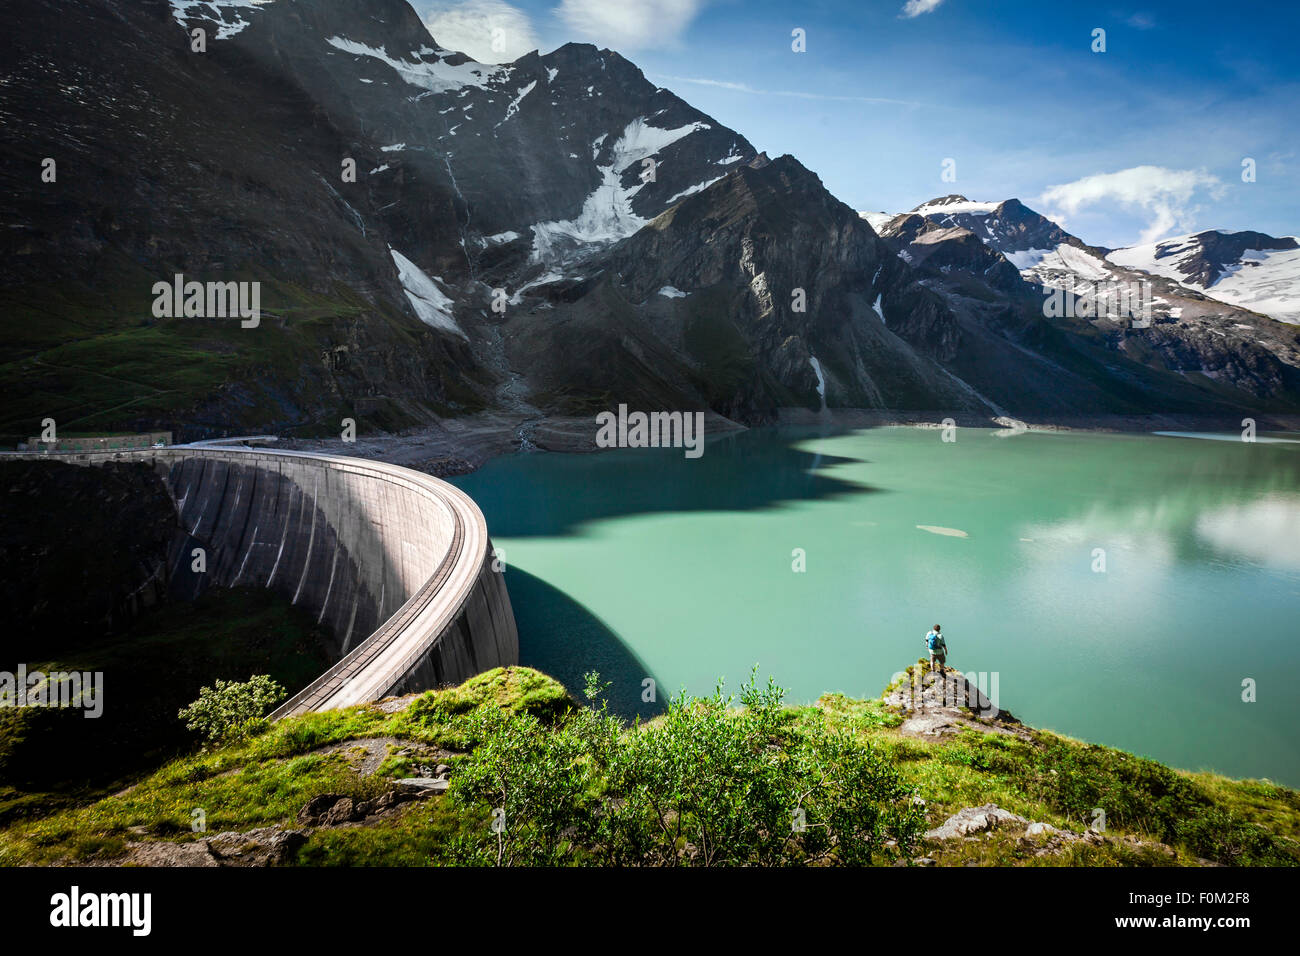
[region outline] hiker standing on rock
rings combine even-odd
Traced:
[[[939,673],[943,673],[946,661],[947,647],[941,632],[941,626],[937,623],[927,634],[925,639],[929,653],[930,669],[934,670],[937,661]]]

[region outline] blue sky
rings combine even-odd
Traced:
[[[789,152],[819,175],[833,194],[858,210],[901,211],[951,191],[982,201],[1018,197],[1091,243],[1118,246],[1204,229],[1255,229],[1275,235],[1300,234],[1300,73],[1296,48],[1300,14],[1292,3],[1234,5],[1193,0],[1130,4],[997,0],[909,0],[820,1],[780,3],[763,0],[413,0],[440,43],[488,60],[580,40],[619,50],[660,86],[664,85],[773,156]],[[508,55],[491,56],[484,25],[503,28]],[[806,33],[806,53],[792,52],[791,30]],[[1254,159],[1256,182],[1241,181],[1244,158]],[[1096,28],[1105,30],[1105,52],[1092,52]],[[956,182],[941,180],[944,160],[953,160]]]

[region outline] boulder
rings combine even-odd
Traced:
[[[323,794],[311,799],[299,812],[297,817],[298,823],[309,826],[319,825],[330,810],[343,796],[336,794]]]
[[[948,818],[940,827],[925,832],[925,839],[943,840],[965,837],[971,834],[992,830],[1010,824],[1024,824],[1029,821],[993,804],[986,804],[981,806],[965,808]]]
[[[322,819],[322,824],[326,826],[332,826],[358,819],[361,815],[352,798],[344,797],[335,802],[325,814]]]

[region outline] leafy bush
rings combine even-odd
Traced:
[[[740,710],[719,686],[709,698],[676,697],[657,721],[628,728],[610,714],[596,675],[588,675],[588,707],[576,709],[560,726],[548,727],[534,715],[481,707],[464,718],[466,735],[477,742],[473,752],[460,762],[450,792],[452,800],[481,814],[482,829],[457,840],[452,852],[461,863],[525,865],[588,863],[603,865],[784,865],[835,862],[858,865],[912,850],[922,829],[923,815],[887,758],[849,734],[829,731],[824,724],[790,734],[782,690],[771,683],[760,689],[751,678],[740,694]]]
[[[1296,865],[1297,855],[1267,830],[1215,805],[1213,798],[1195,782],[1154,761],[1097,745],[1078,745],[1055,740],[1043,748],[1026,782],[1030,795],[1085,825],[1091,820],[1092,808],[1103,808],[1109,825],[1142,830],[1169,844],[1182,847],[1199,856],[1232,865]]]
[[[245,683],[217,680],[213,687],[203,687],[197,700],[179,711],[178,717],[185,722],[187,729],[200,733],[210,742],[227,742],[244,738],[264,730],[267,723],[261,718],[268,710],[285,698],[285,689],[267,675],[256,675]]]
[[[1197,855],[1229,865],[1296,866],[1299,860],[1292,843],[1290,853],[1268,830],[1215,806],[1203,810],[1189,818],[1179,821],[1176,830],[1177,840]]]

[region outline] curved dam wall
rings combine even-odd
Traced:
[[[492,570],[491,545],[482,513],[468,496],[445,482],[399,466],[347,457],[233,448],[177,446],[145,450],[33,456],[89,466],[111,461],[149,461],[163,479],[176,505],[181,528],[168,552],[169,591],[178,597],[193,598],[210,586],[258,586],[276,590],[332,628],[338,642],[338,663],[276,711],[273,718],[344,706],[463,680],[486,669],[518,662],[518,637],[503,574]],[[195,548],[202,548],[205,567],[195,571]]]

